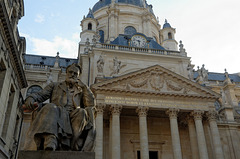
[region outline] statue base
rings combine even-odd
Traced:
[[[84,159],[95,159],[95,153],[93,152],[88,152],[70,151],[19,151],[18,158],[19,159],[77,159],[75,158]]]

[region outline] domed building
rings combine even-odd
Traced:
[[[153,6],[148,4],[146,0],[99,0],[82,20],[78,55],[78,59],[60,58],[58,53],[56,57],[25,55],[25,71],[29,87],[22,91],[25,96],[42,88],[52,81],[64,81],[66,66],[73,63],[79,63],[83,69],[81,80],[91,88],[95,95],[97,111],[96,120],[97,135],[96,137],[95,158],[100,159],[206,159],[236,159],[240,154],[239,150],[240,144],[240,111],[239,107],[240,99],[240,74],[216,73],[210,72],[203,66],[197,70],[193,70],[194,66],[183,45],[182,41],[177,42],[175,38],[176,31],[166,19],[162,26],[153,11]],[[30,114],[25,114],[23,134],[25,134],[30,120]],[[22,145],[26,144],[24,135],[22,135]],[[29,145],[32,150],[34,146]]]

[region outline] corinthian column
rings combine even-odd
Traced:
[[[224,156],[221,142],[219,133],[217,125],[216,118],[217,112],[215,111],[209,111],[207,114],[208,119],[211,131],[212,138],[213,140],[213,144],[215,156],[216,159],[224,159]]]
[[[111,125],[112,131],[111,135],[112,135],[112,150],[111,157],[112,155],[111,159],[120,159],[121,157],[120,140],[120,111],[121,113],[122,106],[118,105],[112,105],[110,108],[112,116],[112,121]]]
[[[187,119],[189,131],[190,143],[191,145],[192,159],[199,159],[198,146],[197,139],[197,135],[196,133],[194,121],[192,116],[188,116]]]
[[[104,104],[99,104],[95,107],[97,108],[96,125],[96,140],[95,155],[95,159],[102,159],[103,157],[103,113],[105,106]]]
[[[190,114],[195,117],[194,118],[196,128],[197,136],[198,143],[199,153],[200,159],[208,159],[208,155],[206,142],[205,137],[202,121],[202,116],[204,112],[202,111],[195,111]]]
[[[169,109],[166,113],[168,114],[170,119],[171,135],[172,139],[173,153],[174,159],[182,159],[181,147],[180,142],[179,132],[178,128],[177,115],[179,111],[179,109]]]
[[[138,107],[136,110],[137,114],[138,112],[139,118],[139,125],[140,141],[141,155],[141,159],[149,159],[149,155],[148,140],[147,122],[146,115],[147,117],[147,113],[149,109],[148,107]]]

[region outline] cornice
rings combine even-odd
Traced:
[[[7,49],[8,48],[10,55],[11,62],[13,66],[14,71],[17,75],[20,86],[20,88],[24,88],[27,87],[27,81],[24,73],[23,66],[21,62],[20,56],[18,50],[17,45],[15,41],[14,34],[8,15],[4,1],[1,1],[0,4],[0,14],[1,22],[3,25],[3,31],[5,35],[7,44],[6,45]]]

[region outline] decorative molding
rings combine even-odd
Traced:
[[[147,115],[147,113],[149,109],[149,107],[143,106],[139,106],[136,110],[137,114],[138,112],[139,117],[146,117]]]

